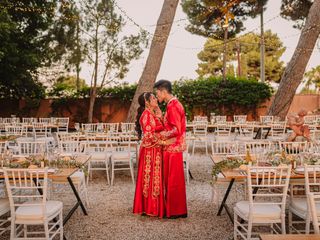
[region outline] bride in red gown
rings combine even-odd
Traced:
[[[160,132],[164,130],[163,124],[160,120],[161,116],[161,112],[158,106],[157,100],[152,93],[147,92],[141,95],[138,100],[140,106],[138,110],[136,125],[136,129],[140,139],[142,135],[140,150],[138,171],[133,209],[133,213],[138,214],[145,214],[151,216],[157,216],[161,218],[165,215],[165,204],[163,188],[162,157],[162,145],[167,143],[164,141],[160,140]]]

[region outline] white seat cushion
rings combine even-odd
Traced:
[[[43,216],[42,215],[42,206],[40,205],[26,205],[31,203],[26,201],[25,206],[21,206],[17,208],[16,213],[16,219],[17,221],[21,221],[25,220],[28,221],[33,220],[37,221],[38,220],[42,220]],[[46,204],[46,215],[48,219],[50,219],[56,215],[62,210],[63,204],[62,202],[58,201],[47,201]]]
[[[291,201],[290,207],[299,212],[302,214],[306,214],[307,212],[307,198],[292,198]],[[320,213],[320,203],[316,203],[316,208],[319,215]]]
[[[9,199],[7,198],[1,198],[0,201],[0,216],[10,211],[10,206]]]
[[[267,203],[264,205],[253,205],[253,210],[252,212],[254,220],[275,220],[280,219],[281,213],[281,208],[277,205],[267,205]],[[239,201],[241,202],[237,202],[234,208],[234,212],[235,211],[245,218],[245,220],[248,219],[249,215],[249,202],[247,201]]]
[[[115,152],[112,154],[112,158],[115,160],[128,160],[130,156],[131,155],[127,152]]]

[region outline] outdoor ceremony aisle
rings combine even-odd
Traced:
[[[233,226],[225,213],[220,217],[216,217],[217,208],[214,206],[212,198],[211,173],[212,161],[204,155],[198,155],[190,161],[190,168],[194,178],[187,187],[188,207],[188,218],[184,219],[160,219],[143,216],[132,215],[132,207],[134,192],[134,188],[131,181],[130,175],[116,173],[114,186],[108,186],[102,174],[94,173],[94,179],[90,182],[89,191],[91,205],[88,211],[89,215],[75,214],[65,227],[65,231],[67,239],[97,239],[95,240],[104,239],[211,239],[220,240],[232,239],[233,235]]]

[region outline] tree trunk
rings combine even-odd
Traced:
[[[132,102],[130,108],[127,119],[128,122],[134,122],[138,106],[138,98],[143,92],[152,91],[157,76],[160,69],[161,64],[167,41],[172,25],[175,15],[176,10],[179,0],[165,0],[163,4],[161,12],[157,22],[157,24],[151,45],[147,61],[142,74],[139,80],[137,88]]]
[[[308,15],[305,25],[301,33],[299,41],[292,58],[288,64],[283,75],[277,92],[270,108],[268,114],[278,116],[284,119],[287,114],[292,101],[295,94],[296,90],[303,79],[304,72],[313,50],[320,33],[320,0],[315,0],[310,9]]]
[[[78,92],[80,89],[80,76],[79,78],[80,70],[80,66],[81,58],[79,58],[80,47],[79,38],[79,30],[80,32],[79,25],[79,20],[77,20],[76,37],[76,48],[77,54],[76,71],[76,91]]]
[[[96,30],[95,35],[95,60],[94,79],[93,83],[91,87],[90,94],[90,100],[88,114],[88,122],[91,123],[92,123],[93,118],[94,102],[95,104],[96,95],[96,91],[98,75],[98,71],[99,55],[99,48],[98,35],[99,23],[97,22]]]

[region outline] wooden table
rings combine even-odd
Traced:
[[[222,201],[219,207],[218,211],[217,216],[220,216],[222,212],[223,209],[225,209],[232,223],[233,221],[233,216],[229,210],[229,209],[226,203],[227,199],[235,181],[237,180],[238,181],[245,180],[247,177],[246,172],[238,169],[234,169],[230,170],[226,170],[222,171],[222,175],[226,178],[225,179],[230,181]],[[290,180],[299,179],[304,179],[304,174],[298,174],[293,171],[292,172],[290,176]],[[254,193],[255,193],[259,190],[258,189],[259,188],[254,189]]]
[[[65,225],[77,209],[80,206],[84,215],[88,215],[87,211],[74,184],[72,180],[72,176],[75,172],[79,170],[79,168],[62,168],[53,173],[48,173],[48,179],[50,179],[54,181],[63,183],[68,182],[77,200],[75,204],[68,213],[66,217],[65,217],[63,221],[63,225]],[[82,165],[83,165],[87,164],[91,157],[90,155],[83,154],[76,156],[76,160]],[[4,176],[2,172],[0,175],[0,179],[4,179]]]
[[[320,240],[320,235],[318,235],[312,234],[314,235],[309,234],[305,235],[301,234],[287,234],[283,235],[279,234],[280,235],[273,234],[275,235],[260,235],[261,240]]]

